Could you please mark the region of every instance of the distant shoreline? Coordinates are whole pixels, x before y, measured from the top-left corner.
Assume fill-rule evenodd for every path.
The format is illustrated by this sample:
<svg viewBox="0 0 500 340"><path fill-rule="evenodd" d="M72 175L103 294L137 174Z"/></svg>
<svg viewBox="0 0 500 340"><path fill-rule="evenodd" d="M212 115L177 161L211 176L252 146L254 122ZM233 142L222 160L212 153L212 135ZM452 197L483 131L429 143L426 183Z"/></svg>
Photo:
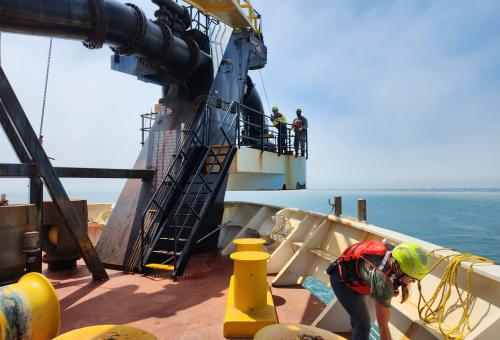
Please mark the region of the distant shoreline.
<svg viewBox="0 0 500 340"><path fill-rule="evenodd" d="M346 192L344 191L355 192L363 191L370 192L431 192L442 193L464 193L468 192L487 193L500 193L500 188L338 188L318 189L312 188L314 189L307 189L304 191L314 191L323 192L327 191L334 192ZM101 194L118 194L122 191L83 190L66 190L69 192L80 194L86 193ZM29 189L23 190L6 190L5 192L0 189L0 193L23 194L29 192ZM279 190L262 190L265 191L281 191ZM249 190L252 191L259 191L257 190Z"/></svg>
<svg viewBox="0 0 500 340"><path fill-rule="evenodd" d="M332 189L307 189L310 191L358 191L381 192L437 192L435 193L441 192L445 193L448 192L452 193L457 192L457 193L464 192L476 192L481 193L485 192L500 193L500 188L374 188L336 188Z"/></svg>

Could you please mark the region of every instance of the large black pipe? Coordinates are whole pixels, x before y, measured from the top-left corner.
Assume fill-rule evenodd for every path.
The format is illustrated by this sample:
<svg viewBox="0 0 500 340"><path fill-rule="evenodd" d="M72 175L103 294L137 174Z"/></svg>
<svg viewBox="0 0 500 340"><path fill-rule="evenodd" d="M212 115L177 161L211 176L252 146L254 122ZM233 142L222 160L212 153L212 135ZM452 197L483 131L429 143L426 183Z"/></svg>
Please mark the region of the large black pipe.
<svg viewBox="0 0 500 340"><path fill-rule="evenodd" d="M243 104L253 110L246 110L249 112L245 112L245 119L250 123L245 130L248 135L252 139L249 139L248 143L253 144L261 144L254 140L261 140L261 135L264 131L261 129L265 123L264 112L264 108L261 99L257 90L249 75L247 76L246 83L246 91L245 95L243 99Z"/></svg>
<svg viewBox="0 0 500 340"><path fill-rule="evenodd" d="M146 19L141 9L133 5L126 5L113 0L0 0L0 31L36 35L56 37L86 41L91 48L100 47L103 42L117 49L118 53L133 53L159 63L167 68L175 70L190 70L190 74L200 66L210 62L210 57L202 51L198 47L192 40L182 38L173 34L172 30L166 25L161 25Z"/></svg>

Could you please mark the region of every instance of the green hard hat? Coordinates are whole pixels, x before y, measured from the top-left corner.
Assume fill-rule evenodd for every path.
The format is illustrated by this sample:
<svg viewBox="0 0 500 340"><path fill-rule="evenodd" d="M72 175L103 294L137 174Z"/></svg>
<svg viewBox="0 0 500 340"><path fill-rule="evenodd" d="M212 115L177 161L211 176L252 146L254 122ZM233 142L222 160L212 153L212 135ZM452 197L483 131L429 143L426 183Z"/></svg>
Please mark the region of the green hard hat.
<svg viewBox="0 0 500 340"><path fill-rule="evenodd" d="M429 258L428 254L424 248L420 244L413 242L406 242L399 245L393 249L392 254L394 258L398 263L403 273L412 278L417 280L421 280L429 271Z"/></svg>
<svg viewBox="0 0 500 340"><path fill-rule="evenodd" d="M296 112L302 112L302 111L301 107L297 107Z"/></svg>
<svg viewBox="0 0 500 340"><path fill-rule="evenodd" d="M278 107L277 106L273 106L272 108L272 112L279 111Z"/></svg>

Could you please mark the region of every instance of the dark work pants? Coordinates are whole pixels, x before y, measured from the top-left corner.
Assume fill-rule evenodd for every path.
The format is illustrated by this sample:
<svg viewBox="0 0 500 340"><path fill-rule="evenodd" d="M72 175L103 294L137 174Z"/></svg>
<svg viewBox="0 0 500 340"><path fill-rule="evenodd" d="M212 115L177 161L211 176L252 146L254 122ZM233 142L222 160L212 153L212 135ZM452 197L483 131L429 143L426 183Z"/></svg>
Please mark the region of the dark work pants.
<svg viewBox="0 0 500 340"><path fill-rule="evenodd" d="M278 129L278 147L280 148L281 152L281 154L286 154L287 152L287 129L286 124L279 123L277 127Z"/></svg>
<svg viewBox="0 0 500 340"><path fill-rule="evenodd" d="M299 146L300 148L300 155L303 156L305 155L305 141L306 135L305 131L296 131L295 134L294 146L295 148L295 155L298 156L299 154Z"/></svg>
<svg viewBox="0 0 500 340"><path fill-rule="evenodd" d="M357 293L346 286L340 279L340 275L337 269L330 276L331 285L338 300L350 316L351 324L353 331L353 335L352 340L368 340L371 326L370 317L365 299L366 299L366 296Z"/></svg>

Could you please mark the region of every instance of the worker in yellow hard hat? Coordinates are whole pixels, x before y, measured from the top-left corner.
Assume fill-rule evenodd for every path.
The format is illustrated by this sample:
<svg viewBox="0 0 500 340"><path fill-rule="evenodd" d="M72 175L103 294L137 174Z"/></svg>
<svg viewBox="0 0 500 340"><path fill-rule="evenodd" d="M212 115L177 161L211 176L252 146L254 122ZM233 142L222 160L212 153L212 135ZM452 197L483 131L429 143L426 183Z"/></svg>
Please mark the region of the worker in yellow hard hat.
<svg viewBox="0 0 500 340"><path fill-rule="evenodd" d="M283 113L279 112L279 108L273 105L272 111L271 120L273 124L278 130L278 154L287 154L287 144L286 140L287 136L287 122L286 117Z"/></svg>
<svg viewBox="0 0 500 340"><path fill-rule="evenodd" d="M391 314L391 301L393 297L399 295L401 288L401 303L407 300L409 294L408 285L416 280L420 280L429 272L429 256L422 246L414 242L405 242L395 247L377 240L372 240L354 244L349 247L328 267L327 272L330 276L331 285L339 302L350 315L353 332L353 339L365 340L369 339L371 325L370 318L365 299L366 294L375 300L375 309L381 340L392 339L388 325Z"/></svg>

